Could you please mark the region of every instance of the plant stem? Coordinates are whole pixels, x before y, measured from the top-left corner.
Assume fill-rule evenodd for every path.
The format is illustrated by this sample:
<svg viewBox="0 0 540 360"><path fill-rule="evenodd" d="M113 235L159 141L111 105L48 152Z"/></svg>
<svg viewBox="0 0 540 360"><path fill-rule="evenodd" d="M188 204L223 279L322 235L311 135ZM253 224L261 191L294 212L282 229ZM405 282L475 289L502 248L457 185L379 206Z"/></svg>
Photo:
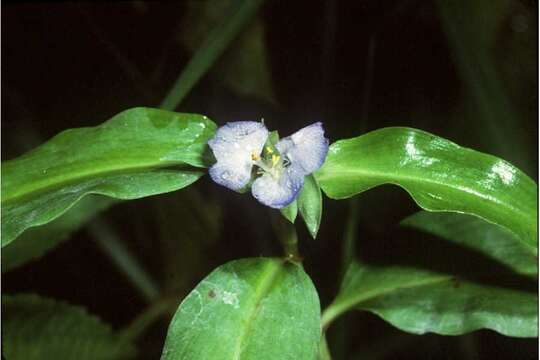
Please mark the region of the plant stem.
<svg viewBox="0 0 540 360"><path fill-rule="evenodd" d="M342 249L342 254L340 274L341 280L342 280L349 266L353 260L356 246L355 245L357 238L357 231L358 221L359 207L357 198L353 198L348 201L350 207L345 229L344 238Z"/></svg>
<svg viewBox="0 0 540 360"><path fill-rule="evenodd" d="M280 213L271 210L271 220L276 235L281 243L283 247L284 253L286 258L295 261L302 261L298 249L298 239L295 227L285 219L283 217Z"/></svg>
<svg viewBox="0 0 540 360"><path fill-rule="evenodd" d="M342 307L337 306L333 303L327 307L322 313L321 322L321 326L323 330L327 329L330 324L340 315L345 311Z"/></svg>
<svg viewBox="0 0 540 360"><path fill-rule="evenodd" d="M193 87L211 67L222 54L243 28L254 15L262 4L264 0L242 0L232 7L230 16L225 16L224 22L212 30L203 44L195 53L177 79L168 94L159 106L166 110L174 110L185 97Z"/></svg>
<svg viewBox="0 0 540 360"><path fill-rule="evenodd" d="M326 336L325 332L323 332L320 343L319 348L319 353L318 360L330 360L332 359L331 354L329 350L326 338Z"/></svg>
<svg viewBox="0 0 540 360"><path fill-rule="evenodd" d="M141 293L147 302L151 302L156 299L159 293L159 288L157 284L146 270L142 266L135 257L126 247L111 227L105 222L99 219L95 219L89 226L89 231L95 240L97 244L111 259L116 266L127 276L130 281Z"/></svg>
<svg viewBox="0 0 540 360"><path fill-rule="evenodd" d="M134 319L120 334L121 339L126 342L132 342L137 338L152 324L161 317L173 311L177 308L178 302L176 298L164 298L153 303L143 312Z"/></svg>

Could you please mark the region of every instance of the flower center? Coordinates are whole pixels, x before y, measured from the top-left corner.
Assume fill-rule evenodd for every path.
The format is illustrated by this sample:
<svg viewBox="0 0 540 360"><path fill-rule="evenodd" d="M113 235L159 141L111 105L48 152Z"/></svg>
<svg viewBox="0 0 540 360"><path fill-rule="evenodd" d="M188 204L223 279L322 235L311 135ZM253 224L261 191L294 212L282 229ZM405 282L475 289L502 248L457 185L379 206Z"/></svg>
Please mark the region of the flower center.
<svg viewBox="0 0 540 360"><path fill-rule="evenodd" d="M280 177L284 169L287 164L283 161L283 157L275 153L271 147L267 146L264 151L265 155L262 157L254 153L250 156L254 162L254 164L260 168L258 172L260 174L268 173L269 174L276 179Z"/></svg>

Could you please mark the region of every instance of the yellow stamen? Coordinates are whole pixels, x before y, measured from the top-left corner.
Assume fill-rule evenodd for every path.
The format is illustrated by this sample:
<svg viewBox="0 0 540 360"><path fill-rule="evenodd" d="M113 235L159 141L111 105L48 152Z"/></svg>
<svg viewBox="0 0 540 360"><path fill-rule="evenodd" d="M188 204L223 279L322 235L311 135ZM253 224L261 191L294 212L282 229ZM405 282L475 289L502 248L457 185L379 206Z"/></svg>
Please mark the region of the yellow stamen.
<svg viewBox="0 0 540 360"><path fill-rule="evenodd" d="M280 156L278 155L273 154L272 157L271 162L272 160L272 167L273 167L279 162Z"/></svg>
<svg viewBox="0 0 540 360"><path fill-rule="evenodd" d="M251 156L252 160L255 161L256 161L260 160L260 156L254 153L252 153Z"/></svg>
<svg viewBox="0 0 540 360"><path fill-rule="evenodd" d="M266 149L266 150L269 154L273 154L273 151L271 147L267 146Z"/></svg>

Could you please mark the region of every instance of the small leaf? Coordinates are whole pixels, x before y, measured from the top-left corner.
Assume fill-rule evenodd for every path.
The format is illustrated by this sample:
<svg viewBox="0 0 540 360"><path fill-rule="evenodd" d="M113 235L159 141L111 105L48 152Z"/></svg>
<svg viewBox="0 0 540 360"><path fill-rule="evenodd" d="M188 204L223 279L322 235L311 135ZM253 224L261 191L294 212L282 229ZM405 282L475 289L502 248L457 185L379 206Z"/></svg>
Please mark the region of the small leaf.
<svg viewBox="0 0 540 360"><path fill-rule="evenodd" d="M513 270L521 274L530 275L538 275L537 260L519 240L514 234L497 225L491 224L476 217L461 214L420 211L403 220L400 224L410 227L435 235L452 242L477 250L506 265Z"/></svg>
<svg viewBox="0 0 540 360"><path fill-rule="evenodd" d="M322 168L316 173L316 177L326 195L335 199L347 198L383 184L393 184L403 187L423 209L433 211L447 211L464 213L474 215L504 227L515 233L528 248L530 252L536 254L537 244L537 184L521 171L509 163L496 157L465 148L444 139L416 129L395 127L380 129L352 139L341 140L331 145L327 158Z"/></svg>
<svg viewBox="0 0 540 360"><path fill-rule="evenodd" d="M311 236L315 239L320 225L322 214L322 197L320 188L313 174L305 177L304 185L298 198L298 205L300 213L304 220Z"/></svg>
<svg viewBox="0 0 540 360"><path fill-rule="evenodd" d="M112 332L111 328L96 317L88 313L81 307L75 306L34 295L2 295L2 341L3 353L8 360L19 360L63 359L67 360L122 359L134 357L134 346L125 342Z"/></svg>
<svg viewBox="0 0 540 360"><path fill-rule="evenodd" d="M285 359L312 360L316 358L321 335L319 298L313 284L300 265L278 259L270 259L259 258L233 261L216 269L196 287L180 305L170 325L161 360L197 359Z"/></svg>
<svg viewBox="0 0 540 360"><path fill-rule="evenodd" d="M281 214L288 220L292 223L294 224L297 215L298 209L298 205L296 200L287 206L287 207L280 209Z"/></svg>
<svg viewBox="0 0 540 360"><path fill-rule="evenodd" d="M45 225L31 228L20 236L18 240L10 243L2 249L2 261L1 263L2 273L13 269L42 256L51 249L69 238L71 234L83 226L100 212L119 201L108 197L96 196L89 196L82 199L69 210L60 217Z"/></svg>
<svg viewBox="0 0 540 360"><path fill-rule="evenodd" d="M323 325L328 326L337 316L351 309L366 310L374 313L403 331L418 334L430 332L445 335L457 335L483 328L492 329L506 336L523 337L538 337L537 293L533 292L482 284L456 278L450 275L421 270L415 268L395 266L381 267L358 262L351 264L343 282L339 295L323 314Z"/></svg>
<svg viewBox="0 0 540 360"><path fill-rule="evenodd" d="M89 194L100 194L120 199L133 199L177 190L189 185L203 175L203 171L191 170L187 166L205 167L208 163L206 142L214 133L217 125L202 115L182 114L147 108L135 108L121 113L99 126L64 131L39 147L20 157L2 164L2 246L6 245L28 228L48 223L61 215L83 197Z"/></svg>

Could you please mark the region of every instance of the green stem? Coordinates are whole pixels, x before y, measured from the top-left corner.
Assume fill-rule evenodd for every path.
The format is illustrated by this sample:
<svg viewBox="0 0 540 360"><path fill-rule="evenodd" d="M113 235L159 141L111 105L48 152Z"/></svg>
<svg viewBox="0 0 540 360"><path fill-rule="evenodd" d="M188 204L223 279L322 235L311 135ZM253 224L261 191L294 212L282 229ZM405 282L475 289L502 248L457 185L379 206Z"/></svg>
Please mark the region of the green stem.
<svg viewBox="0 0 540 360"><path fill-rule="evenodd" d="M151 276L142 266L135 257L126 247L110 226L105 222L99 219L95 219L89 226L89 231L95 240L97 244L111 259L116 266L127 276L130 281L141 293L147 302L152 302L159 295L159 287Z"/></svg>
<svg viewBox="0 0 540 360"><path fill-rule="evenodd" d="M132 342L145 332L147 328L151 325L158 319L167 314L169 314L175 310L178 304L177 298L167 298L155 302L133 320L120 334L121 339L127 343Z"/></svg>
<svg viewBox="0 0 540 360"><path fill-rule="evenodd" d="M298 250L298 239L296 231L294 225L285 220L282 215L270 209L271 213L272 224L275 232L283 247L284 253L286 258L293 261L302 261Z"/></svg>
<svg viewBox="0 0 540 360"><path fill-rule="evenodd" d="M201 47L197 50L175 82L168 94L159 107L168 110L174 110L194 86L211 67L227 48L230 43L234 40L241 30L255 14L262 4L264 0L243 0L233 7L231 16L226 16L223 23L213 29Z"/></svg>
<svg viewBox="0 0 540 360"><path fill-rule="evenodd" d="M319 348L319 353L318 360L330 360L332 359L331 354L329 350L326 338L326 334L323 332L320 343Z"/></svg>
<svg viewBox="0 0 540 360"><path fill-rule="evenodd" d="M333 304L332 304L326 308L323 312L321 318L321 326L323 330L327 329L332 322L345 311L346 311L347 307L340 307Z"/></svg>
<svg viewBox="0 0 540 360"><path fill-rule="evenodd" d="M357 238L357 231L358 221L359 207L357 198L352 198L349 202L350 209L348 218L346 224L343 244L342 249L342 256L341 269L340 274L342 280L349 266L353 260L356 246L355 245Z"/></svg>

